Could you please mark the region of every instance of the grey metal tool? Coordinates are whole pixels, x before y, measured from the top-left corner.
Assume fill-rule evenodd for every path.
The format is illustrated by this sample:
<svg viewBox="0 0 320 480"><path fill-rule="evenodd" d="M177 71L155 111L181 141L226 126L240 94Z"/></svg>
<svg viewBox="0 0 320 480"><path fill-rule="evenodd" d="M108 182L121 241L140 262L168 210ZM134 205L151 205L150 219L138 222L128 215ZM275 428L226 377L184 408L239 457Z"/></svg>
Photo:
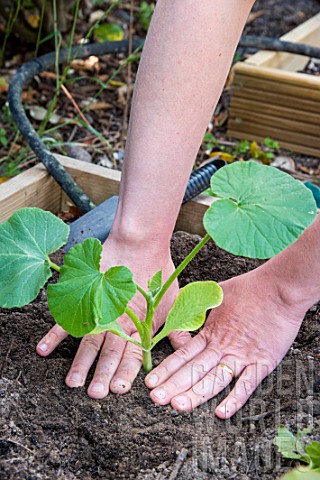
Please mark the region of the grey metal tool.
<svg viewBox="0 0 320 480"><path fill-rule="evenodd" d="M64 248L66 252L71 248L78 243L82 243L87 238L97 238L103 243L109 235L116 212L118 201L118 196L113 196L96 207L75 221L70 226L70 233L68 242ZM221 160L213 160L208 164L196 170L192 173L188 182L183 202L184 203L190 200L209 187L211 176L224 166L225 162Z"/></svg>

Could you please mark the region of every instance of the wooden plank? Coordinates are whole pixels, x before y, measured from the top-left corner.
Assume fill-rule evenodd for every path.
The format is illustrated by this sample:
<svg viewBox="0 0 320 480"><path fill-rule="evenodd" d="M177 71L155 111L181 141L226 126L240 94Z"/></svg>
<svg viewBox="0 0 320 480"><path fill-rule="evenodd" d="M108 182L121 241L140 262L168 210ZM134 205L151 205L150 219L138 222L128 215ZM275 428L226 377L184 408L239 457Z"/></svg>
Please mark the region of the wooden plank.
<svg viewBox="0 0 320 480"><path fill-rule="evenodd" d="M294 71L303 70L307 64L309 60L308 58L304 56L291 54L285 52L281 52L259 51L245 61L246 64L283 69L289 71ZM281 40L299 43L305 43L312 46L319 46L320 42L320 14L318 14L281 37Z"/></svg>
<svg viewBox="0 0 320 480"><path fill-rule="evenodd" d="M57 184L48 174L45 168L40 164L35 166L4 183L0 187L0 223L6 220L17 210L24 207L36 207L56 213L60 210L61 196L61 190Z"/></svg>
<svg viewBox="0 0 320 480"><path fill-rule="evenodd" d="M263 108L258 113L248 109L241 109L233 108L230 112L230 118L240 125L248 121L262 125L273 127L277 127L281 130L285 130L293 133L302 134L306 137L306 141L310 142L311 141L316 140L316 144L320 146L319 128L320 122L313 124L301 122L280 116L275 116L268 114L266 114ZM296 118L294 116L290 118Z"/></svg>
<svg viewBox="0 0 320 480"><path fill-rule="evenodd" d="M228 134L236 138L244 138L250 140L256 140L263 139L268 136L275 140L279 141L281 147L294 151L320 157L320 149L317 142L308 143L305 139L305 135L301 135L290 132L284 131L264 125L262 126L258 124L250 122L240 123L242 124L237 123L233 120L231 120L229 126ZM310 138L314 140L314 136Z"/></svg>
<svg viewBox="0 0 320 480"><path fill-rule="evenodd" d="M233 89L233 94L237 95L237 91L243 88L249 88L264 92L270 92L284 94L289 97L305 99L320 102L320 79L318 76L319 89L315 89L307 86L302 86L298 84L298 82L293 81L288 83L272 79L265 77L240 75L238 73L234 80Z"/></svg>
<svg viewBox="0 0 320 480"><path fill-rule="evenodd" d="M202 220L204 215L206 211L213 202L218 199L205 195L201 194L192 200L182 206L175 227L175 231L179 230L188 232L193 234L197 234L202 236L206 233L204 229Z"/></svg>
<svg viewBox="0 0 320 480"><path fill-rule="evenodd" d="M24 207L37 207L57 213L61 210L61 200L63 196L60 188L42 165L39 164L0 186L0 219L1 223L11 216L14 211ZM118 193L120 183L121 173L116 171L70 158L57 155L57 157L67 170L96 204L100 203L111 196ZM205 212L215 199L204 195L199 196L182 206L175 229L182 230L201 235L205 233L202 223L202 219Z"/></svg>
<svg viewBox="0 0 320 480"><path fill-rule="evenodd" d="M96 205L101 203L108 198L114 195L118 195L119 191L121 172L93 164L76 160L72 158L60 155L56 155L57 158L76 182Z"/></svg>
<svg viewBox="0 0 320 480"><path fill-rule="evenodd" d="M230 109L230 117L237 116L236 111L242 111L246 110L257 113L265 115L270 115L273 117L277 117L286 118L291 120L293 119L297 122L302 122L307 123L313 125L320 125L320 112L316 113L300 111L293 108L286 107L272 104L266 102L262 102L251 100L246 100L238 97L234 97L231 102Z"/></svg>
<svg viewBox="0 0 320 480"><path fill-rule="evenodd" d="M235 69L235 77L240 76L248 77L252 77L256 79L268 80L273 82L286 84L290 85L294 84L300 87L304 87L306 89L312 89L320 92L320 79L318 76L301 73L287 71L274 68L259 67L259 68L253 65L249 65L243 62L244 63L238 63Z"/></svg>
<svg viewBox="0 0 320 480"><path fill-rule="evenodd" d="M318 149L299 145L285 141L281 140L280 147L288 150L316 157L320 157L320 150ZM228 135L235 138L248 140L255 141L263 141L267 135L266 133L260 134L251 131L245 132L238 130L239 129L234 130L230 128L228 131Z"/></svg>
<svg viewBox="0 0 320 480"><path fill-rule="evenodd" d="M272 92L267 92L250 88L245 87L234 91L231 100L231 107L233 101L237 99L248 101L256 101L264 103L269 103L273 105L277 105L286 107L289 105L293 105L299 112L302 111L308 112L319 113L319 103L314 101L303 98L295 98L293 104L292 97L289 97L285 94L276 93Z"/></svg>

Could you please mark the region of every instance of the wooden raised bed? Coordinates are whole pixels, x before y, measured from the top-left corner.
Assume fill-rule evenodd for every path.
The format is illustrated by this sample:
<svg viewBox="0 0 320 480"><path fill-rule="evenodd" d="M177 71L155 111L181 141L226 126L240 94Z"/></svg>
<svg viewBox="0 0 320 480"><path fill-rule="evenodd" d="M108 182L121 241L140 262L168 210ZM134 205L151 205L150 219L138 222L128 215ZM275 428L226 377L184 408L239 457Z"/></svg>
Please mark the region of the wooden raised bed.
<svg viewBox="0 0 320 480"><path fill-rule="evenodd" d="M36 207L56 213L63 210L68 202L72 203L55 181L47 172L43 164L39 164L9 180L0 186L0 223L4 222L17 210L24 207ZM118 195L121 173L116 171L92 164L86 163L67 157L56 155L61 163L85 192L97 205L113 195ZM202 222L203 215L214 199L205 195L200 195L182 206L176 225L176 230L180 230L201 235L205 234Z"/></svg>
<svg viewBox="0 0 320 480"><path fill-rule="evenodd" d="M320 157L320 77L297 72L303 70L309 61L308 57L280 52L271 52L261 51L251 57L244 62L237 63L233 69L234 78L233 83L228 130L229 135L240 139L261 140L268 136L279 141L281 146L292 151ZM320 13L280 38L287 41L302 43L320 47Z"/></svg>

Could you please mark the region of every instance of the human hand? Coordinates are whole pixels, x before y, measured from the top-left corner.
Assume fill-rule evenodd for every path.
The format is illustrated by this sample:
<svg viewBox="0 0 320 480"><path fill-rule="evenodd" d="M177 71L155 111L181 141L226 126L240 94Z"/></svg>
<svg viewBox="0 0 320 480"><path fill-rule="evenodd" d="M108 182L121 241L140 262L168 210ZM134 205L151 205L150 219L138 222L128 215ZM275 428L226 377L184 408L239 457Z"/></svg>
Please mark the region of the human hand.
<svg viewBox="0 0 320 480"><path fill-rule="evenodd" d="M99 356L93 378L88 388L88 395L95 399L102 399L110 392L123 394L129 391L134 380L142 365L142 351L136 346L111 333L104 332L96 335L86 335L81 341L77 352L66 378L66 384L71 388L84 386L87 376L95 360ZM164 281L170 276L174 268L169 251L148 245L148 249L115 241L110 237L104 245L101 263L101 270L105 271L112 266L124 265L131 269L134 274L134 280L141 286L146 289L148 280L153 276L156 271L162 269ZM53 352L56 348L68 335L57 323L37 345L37 351L40 356L47 356ZM159 305L154 320L154 331L158 330L163 323L178 293L178 285L176 281L166 294ZM138 292L129 305L140 318L144 318L146 310L146 301ZM123 315L118 321L126 334L139 341L139 336L132 322L127 315ZM178 348L191 338L188 332L174 332L170 338L173 347Z"/></svg>
<svg viewBox="0 0 320 480"><path fill-rule="evenodd" d="M234 376L239 378L231 392L216 409L215 414L222 419L230 418L244 405L262 380L274 370L285 355L295 339L306 311L302 307L286 302L281 292L276 286L276 281L269 268L268 263L248 273L221 283L224 293L224 299L222 305L211 312L202 331L181 348L167 358L145 378L145 383L151 390L151 400L160 405L170 404L176 410L190 410L213 398L230 384Z"/></svg>

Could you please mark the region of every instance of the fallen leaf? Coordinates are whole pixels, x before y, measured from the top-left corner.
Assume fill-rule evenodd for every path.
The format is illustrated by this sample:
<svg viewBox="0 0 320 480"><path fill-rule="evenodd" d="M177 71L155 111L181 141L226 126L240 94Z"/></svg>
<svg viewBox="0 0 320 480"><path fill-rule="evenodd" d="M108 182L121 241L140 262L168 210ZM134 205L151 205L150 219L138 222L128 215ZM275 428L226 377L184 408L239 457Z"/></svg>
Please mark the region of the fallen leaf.
<svg viewBox="0 0 320 480"><path fill-rule="evenodd" d="M7 177L1 177L0 175L0 184L1 184L7 181L8 180L10 179Z"/></svg>
<svg viewBox="0 0 320 480"><path fill-rule="evenodd" d="M274 167L282 168L293 171L296 169L294 160L290 157L282 156L276 156L272 161L270 165Z"/></svg>
<svg viewBox="0 0 320 480"><path fill-rule="evenodd" d="M113 23L105 23L97 26L94 31L94 35L97 42L101 43L107 41L119 41L123 40L124 36L124 32L122 28L117 24Z"/></svg>
<svg viewBox="0 0 320 480"><path fill-rule="evenodd" d="M89 17L89 24L91 25L93 24L101 18L105 13L105 11L101 10L96 10L91 13Z"/></svg>
<svg viewBox="0 0 320 480"><path fill-rule="evenodd" d="M120 81L110 80L109 83L109 85L116 87L120 87L125 86L127 85L125 83Z"/></svg>
<svg viewBox="0 0 320 480"><path fill-rule="evenodd" d="M32 28L37 29L39 26L40 20L40 16L35 14L28 14L30 15L26 15L26 19L28 23Z"/></svg>
<svg viewBox="0 0 320 480"><path fill-rule="evenodd" d="M47 110L43 107L37 105L33 105L28 108L31 117L36 120L41 121L45 118L47 114ZM54 113L50 116L49 123L50 123L54 125L59 123L62 119L63 118L59 115Z"/></svg>
<svg viewBox="0 0 320 480"><path fill-rule="evenodd" d="M4 92L7 92L9 87L9 85L6 79L2 76L0 76L0 94Z"/></svg>
<svg viewBox="0 0 320 480"><path fill-rule="evenodd" d="M101 101L97 101L90 104L87 109L88 110L96 111L97 110L105 110L114 108L115 107L111 104L106 102Z"/></svg>
<svg viewBox="0 0 320 480"><path fill-rule="evenodd" d="M99 64L99 58L95 56L91 56L86 59L80 60L82 59L74 60L72 62L72 67L76 70L90 70L95 69L95 70L99 69L97 68Z"/></svg>
<svg viewBox="0 0 320 480"><path fill-rule="evenodd" d="M236 156L225 152L219 151L215 151L217 152L211 152L209 156L210 158L214 157L218 157L222 159L223 160L228 163L232 163L235 160Z"/></svg>

